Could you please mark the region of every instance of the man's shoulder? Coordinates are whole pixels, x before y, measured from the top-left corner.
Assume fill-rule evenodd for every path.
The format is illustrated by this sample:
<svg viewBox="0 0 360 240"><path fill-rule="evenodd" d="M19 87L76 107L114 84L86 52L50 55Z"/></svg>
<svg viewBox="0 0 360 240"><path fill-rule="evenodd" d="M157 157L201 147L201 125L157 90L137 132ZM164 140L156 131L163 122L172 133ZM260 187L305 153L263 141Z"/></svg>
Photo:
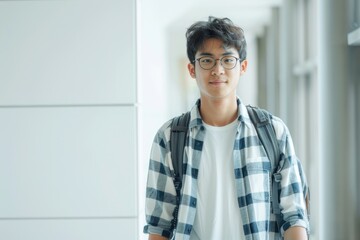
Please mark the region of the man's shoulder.
<svg viewBox="0 0 360 240"><path fill-rule="evenodd" d="M158 129L157 133L161 135L166 134L168 132L170 132L171 128L171 123L172 125L173 118L172 118L168 120L161 125Z"/></svg>
<svg viewBox="0 0 360 240"><path fill-rule="evenodd" d="M277 137L277 138L281 138L283 135L288 133L288 129L286 125L283 120L279 117L274 115L271 115L272 124L276 133Z"/></svg>

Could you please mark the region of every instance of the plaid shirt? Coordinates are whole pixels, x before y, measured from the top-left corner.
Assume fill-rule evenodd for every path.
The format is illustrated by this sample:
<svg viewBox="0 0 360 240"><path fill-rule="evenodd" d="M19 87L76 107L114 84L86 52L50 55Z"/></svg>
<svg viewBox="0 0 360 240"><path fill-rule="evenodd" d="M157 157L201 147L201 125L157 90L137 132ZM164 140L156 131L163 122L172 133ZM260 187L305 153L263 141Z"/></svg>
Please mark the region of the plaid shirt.
<svg viewBox="0 0 360 240"><path fill-rule="evenodd" d="M269 240L281 239L281 235L291 226L300 226L308 229L308 225L305 202L303 196L301 179L298 166L298 160L295 154L293 144L288 130L284 123L277 117L272 118L281 153L281 159L279 164L282 168L280 172L282 176L281 184L280 207L285 221L279 232L275 215L271 213L270 205L271 191L271 177L272 167L265 150L258 138L256 130L250 119L245 105L238 99L238 126L233 150L234 172L234 179L237 192L239 210L243 223L243 229L246 240ZM146 216L147 224L144 228L144 233L158 234L170 238L174 233L176 240L189 240L196 213L198 187L197 182L204 137L206 133L198 110L200 101L191 109L191 116L186 144L184 151L184 157L186 173L184 174L181 200L179 209L177 229L173 231L172 227L173 213L176 206L176 192L173 182L173 169L169 147L171 119L160 128L155 137L152 148L149 166L146 195Z"/></svg>

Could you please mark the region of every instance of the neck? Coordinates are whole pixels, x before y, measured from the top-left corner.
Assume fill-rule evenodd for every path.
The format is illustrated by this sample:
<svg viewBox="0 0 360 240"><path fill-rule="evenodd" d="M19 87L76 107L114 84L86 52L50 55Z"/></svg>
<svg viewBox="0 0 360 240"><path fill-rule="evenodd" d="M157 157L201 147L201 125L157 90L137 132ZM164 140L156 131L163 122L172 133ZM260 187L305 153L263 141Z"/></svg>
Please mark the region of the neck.
<svg viewBox="0 0 360 240"><path fill-rule="evenodd" d="M202 120L206 123L213 126L224 126L232 122L237 118L238 109L237 103L236 96L233 98L229 99L213 100L205 99L201 98L200 113L202 117Z"/></svg>

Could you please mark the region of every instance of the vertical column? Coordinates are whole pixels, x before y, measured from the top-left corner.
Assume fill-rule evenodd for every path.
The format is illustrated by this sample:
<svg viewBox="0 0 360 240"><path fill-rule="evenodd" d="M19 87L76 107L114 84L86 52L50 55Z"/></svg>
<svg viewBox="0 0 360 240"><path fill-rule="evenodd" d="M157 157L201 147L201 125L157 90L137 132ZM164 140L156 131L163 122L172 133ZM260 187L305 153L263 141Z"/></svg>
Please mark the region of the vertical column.
<svg viewBox="0 0 360 240"><path fill-rule="evenodd" d="M360 83L359 79L360 73L359 63L360 57L360 44L349 46L349 86L348 86L351 104L349 104L351 107L350 112L352 117L351 126L351 150L353 163L349 166L352 170L353 181L350 189L354 189L353 196L353 201L352 203L353 209L352 213L354 214L351 219L353 222L351 230L351 237L354 239L360 235L360 214L360 190L359 186L360 178L359 171L360 173L360 163L359 158L360 150L358 146L360 145L360 128L359 124L360 120ZM347 0L349 13L348 24L348 33L354 33L354 31L360 32L360 0Z"/></svg>
<svg viewBox="0 0 360 240"><path fill-rule="evenodd" d="M279 9L275 8L272 11L272 21L270 26L266 28L266 87L266 97L267 95L266 104L266 108L274 114L278 115L277 108L278 110L277 84L279 64L278 63L278 52L279 47L278 45L279 37L278 39L279 33L278 35L279 27Z"/></svg>
<svg viewBox="0 0 360 240"><path fill-rule="evenodd" d="M319 122L320 174L320 200L321 204L320 208L320 239L327 240L350 239L348 228L352 215L349 203L351 189L348 188L348 167L350 163L350 159L348 156L348 141L347 82L347 78L346 13L345 5L343 2L334 0L318 0L318 11L318 56L319 70L318 74L319 80Z"/></svg>
<svg viewBox="0 0 360 240"><path fill-rule="evenodd" d="M267 72L265 67L259 67L258 70L258 105L261 107L266 107L267 92L266 89L267 89L266 80ZM269 27L265 27L265 32L263 37L259 37L257 41L258 49L257 57L259 66L266 66L266 62L265 58L266 54L266 33Z"/></svg>

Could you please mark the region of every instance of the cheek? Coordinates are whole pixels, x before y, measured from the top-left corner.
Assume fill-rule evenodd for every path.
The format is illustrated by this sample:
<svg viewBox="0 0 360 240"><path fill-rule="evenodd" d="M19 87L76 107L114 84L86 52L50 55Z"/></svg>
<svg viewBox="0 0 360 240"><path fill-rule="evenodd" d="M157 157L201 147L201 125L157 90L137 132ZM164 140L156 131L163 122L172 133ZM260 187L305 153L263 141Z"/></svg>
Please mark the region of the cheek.
<svg viewBox="0 0 360 240"><path fill-rule="evenodd" d="M201 70L203 69L198 69L197 73L196 71L196 76L201 79L205 79L211 76L211 71Z"/></svg>
<svg viewBox="0 0 360 240"><path fill-rule="evenodd" d="M234 72L234 76L235 76L239 77L245 73L245 71L242 71L240 68L235 71Z"/></svg>

